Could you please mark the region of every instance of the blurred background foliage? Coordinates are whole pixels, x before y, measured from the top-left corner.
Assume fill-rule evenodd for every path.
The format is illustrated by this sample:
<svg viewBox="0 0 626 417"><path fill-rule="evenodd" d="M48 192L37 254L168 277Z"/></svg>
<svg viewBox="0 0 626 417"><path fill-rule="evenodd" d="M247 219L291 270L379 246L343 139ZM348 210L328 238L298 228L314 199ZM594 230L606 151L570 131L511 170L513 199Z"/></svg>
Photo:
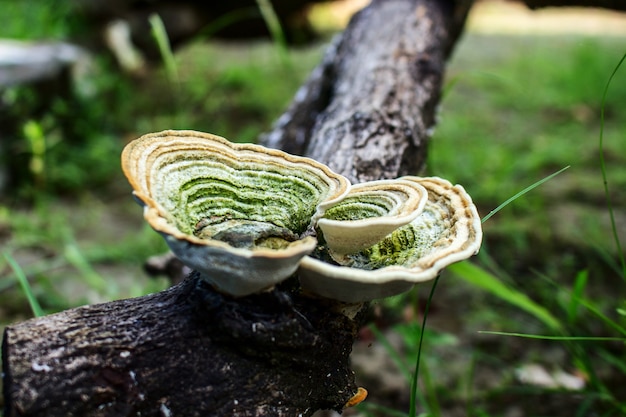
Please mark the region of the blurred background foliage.
<svg viewBox="0 0 626 417"><path fill-rule="evenodd" d="M482 216L525 187L568 165L568 170L515 201L485 223L485 243L480 255L468 265L450 269L442 276L429 317L432 328L426 335L420 406L428 415L508 415L518 409L525 415L620 415L624 410L626 371L623 341L549 341L480 334L476 330L624 338L625 278L615 243L601 175L599 139L602 94L611 73L625 52L626 20L625 15L577 11L585 19L600 18L601 31L582 33L583 25L564 25L559 17L523 33L502 32L502 19L515 29L515 16L526 24L542 14L497 1L483 1L474 6L466 34L458 44L447 73L438 126L430 144L427 172L463 184L473 197ZM122 146L144 133L166 129L192 129L211 132L236 141L254 141L279 116L320 58L331 35L343 26L352 12L367 2L335 2L317 5L307 13L311 27L318 31L316 40L290 49L267 38L233 42L199 35L178 46L174 55L178 78L173 79L159 58L149 59L139 72L122 72L114 56L93 39L93 24L74 13L72 2L4 0L0 17L0 39L76 42L90 52L85 61L51 83L25 83L0 87L0 248L0 325L31 317L25 292L18 285L15 263L30 283L30 290L47 313L82 304L140 295L169 286L166 278L148 279L141 266L146 259L167 249L159 236L145 226L118 164ZM367 415L391 415L389 409L406 410L408 395L406 376L413 368L418 323L429 286L422 286L411 293L373 305L374 334L364 330L363 345L355 345L355 367L366 388L381 384L382 374L396 370L405 392L386 393L382 387L358 411ZM603 151L618 235L626 242L626 68L619 69L606 97ZM561 370L584 384L582 390L520 382L519 374L527 364L538 364L550 374ZM537 311L519 306L541 306L559 325L551 328ZM370 359L377 346L383 346L390 363ZM368 374L367 360L378 364L377 370Z"/></svg>

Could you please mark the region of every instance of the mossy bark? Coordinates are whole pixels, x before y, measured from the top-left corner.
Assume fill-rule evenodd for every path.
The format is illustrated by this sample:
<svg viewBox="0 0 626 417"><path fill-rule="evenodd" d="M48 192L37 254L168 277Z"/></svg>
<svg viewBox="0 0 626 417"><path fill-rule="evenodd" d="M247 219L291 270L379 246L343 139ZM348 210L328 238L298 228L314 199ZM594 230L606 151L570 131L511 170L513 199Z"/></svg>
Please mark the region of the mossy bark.
<svg viewBox="0 0 626 417"><path fill-rule="evenodd" d="M309 416L322 407L340 410L357 389L349 364L349 354L359 326L361 314L349 317L340 312L345 306L337 302L306 297L298 292L297 281L287 283L274 291L238 299L220 296L194 274L167 291L143 297L78 308L9 326L5 330L2 353L6 416L259 416ZM355 17L342 35L336 39L321 63L271 133L262 140L264 144L317 159L357 182L417 173L424 165L428 135L434 124L445 63L459 35L471 2L460 0L375 0Z"/></svg>

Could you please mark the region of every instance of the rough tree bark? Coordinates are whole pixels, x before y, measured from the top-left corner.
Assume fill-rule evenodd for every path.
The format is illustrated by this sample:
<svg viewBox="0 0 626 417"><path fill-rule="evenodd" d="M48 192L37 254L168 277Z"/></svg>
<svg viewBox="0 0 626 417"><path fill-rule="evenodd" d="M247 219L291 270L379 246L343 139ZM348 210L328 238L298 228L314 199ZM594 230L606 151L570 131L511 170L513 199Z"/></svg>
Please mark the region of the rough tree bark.
<svg viewBox="0 0 626 417"><path fill-rule="evenodd" d="M346 306L333 301L309 298L299 293L295 277L271 292L235 299L217 294L193 273L185 281L165 291L144 297L82 307L6 327L2 346L6 416L180 416L308 416L322 407L339 410L356 391L353 374L349 367L349 355L365 306L359 306L347 315ZM376 0L358 15L330 48L323 62L299 92L292 105L263 143L316 158L356 181L393 177L418 171L423 164L428 136L434 122L445 62L462 29L471 2L448 0Z"/></svg>
<svg viewBox="0 0 626 417"><path fill-rule="evenodd" d="M376 1L354 17L348 30L332 44L322 62L305 85L299 91L290 108L278 121L274 130L262 139L262 144L296 154L306 155L325 163L354 182L360 182L417 173L424 163L427 140L434 126L445 63L462 29L471 1Z"/></svg>

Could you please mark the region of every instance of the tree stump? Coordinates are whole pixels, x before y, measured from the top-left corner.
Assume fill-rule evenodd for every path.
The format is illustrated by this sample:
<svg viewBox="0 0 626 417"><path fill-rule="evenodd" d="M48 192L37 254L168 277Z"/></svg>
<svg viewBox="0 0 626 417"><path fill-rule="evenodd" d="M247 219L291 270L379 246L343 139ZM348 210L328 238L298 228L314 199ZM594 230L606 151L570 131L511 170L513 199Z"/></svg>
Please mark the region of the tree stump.
<svg viewBox="0 0 626 417"><path fill-rule="evenodd" d="M23 416L309 416L318 409L334 409L340 411L357 390L349 366L349 354L366 307L306 296L300 292L296 276L269 292L235 299L217 293L193 272L186 280L165 291L144 297L82 307L6 327L2 349L5 407L6 417ZM417 173L424 163L427 141L435 120L445 63L460 33L471 2L431 0L376 0L354 17L345 32L334 41L320 66L315 70L271 133L261 140L266 145L315 158L356 182Z"/></svg>

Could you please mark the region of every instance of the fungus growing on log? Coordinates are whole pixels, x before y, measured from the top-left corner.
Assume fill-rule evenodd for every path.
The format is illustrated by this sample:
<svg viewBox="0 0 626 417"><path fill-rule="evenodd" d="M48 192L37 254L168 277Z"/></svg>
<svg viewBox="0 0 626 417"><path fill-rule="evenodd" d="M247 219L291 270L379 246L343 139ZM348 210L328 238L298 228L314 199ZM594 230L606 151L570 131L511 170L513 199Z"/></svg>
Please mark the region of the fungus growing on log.
<svg viewBox="0 0 626 417"><path fill-rule="evenodd" d="M416 218L423 209L427 199L427 193L425 189L415 182L398 180L381 180L352 185L347 196L327 209L324 215L317 223L331 256L339 262L341 258L347 254L354 253L374 245L396 229L409 223Z"/></svg>
<svg viewBox="0 0 626 417"><path fill-rule="evenodd" d="M300 283L304 291L343 302L356 303L393 295L409 290L414 284L435 278L444 267L473 255L478 251L482 237L480 219L470 197L462 187L436 177L426 178L407 176L394 180L371 181L351 186L349 180L314 160L251 144L234 144L223 138L206 133L170 130L143 136L127 145L122 154L123 169L133 188L133 194L144 207L144 217L155 230L162 234L176 256L220 292L239 297L266 290L283 281L299 270Z"/></svg>
<svg viewBox="0 0 626 417"><path fill-rule="evenodd" d="M323 203L331 203L340 198L348 191L349 181L309 158L294 156L257 145L232 143L220 137L200 132L171 130L143 136L127 145L122 154L123 170L133 188L134 195L144 207L144 217L155 230L162 234L172 251L184 264L201 273L203 278L220 291L235 296L245 296L271 287L292 275L297 269L300 259L316 247L316 239L306 235L313 219L319 207L323 210Z"/></svg>
<svg viewBox="0 0 626 417"><path fill-rule="evenodd" d="M421 185L428 191L428 198L424 208L413 221L406 225L398 228L371 247L345 256L340 265L336 265L308 256L302 259L299 270L300 283L305 290L335 300L354 303L392 296L409 290L417 283L434 279L443 268L455 262L468 258L478 252L482 238L482 232L480 218L471 198L460 185L453 185L446 180L434 177L426 178L407 176L399 180L410 181Z"/></svg>

